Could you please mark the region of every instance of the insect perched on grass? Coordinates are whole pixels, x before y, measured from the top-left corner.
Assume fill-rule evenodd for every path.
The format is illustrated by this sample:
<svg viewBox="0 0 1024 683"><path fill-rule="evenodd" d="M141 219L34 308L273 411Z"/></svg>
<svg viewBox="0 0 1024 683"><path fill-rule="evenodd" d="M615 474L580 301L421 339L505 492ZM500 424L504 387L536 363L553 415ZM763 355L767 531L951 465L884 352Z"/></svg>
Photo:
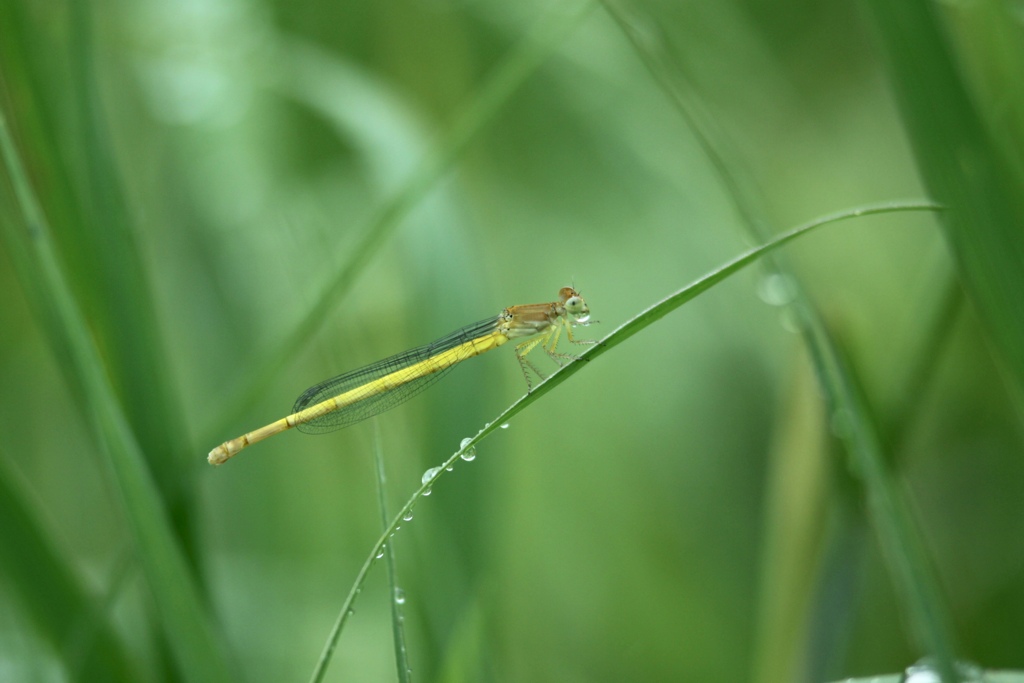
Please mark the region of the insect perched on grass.
<svg viewBox="0 0 1024 683"><path fill-rule="evenodd" d="M572 326L589 324L589 308L580 294L571 287L561 288L556 302L510 306L499 314L462 328L429 344L393 356L314 385L300 395L289 416L219 445L208 454L208 461L215 465L221 464L249 445L294 427L305 433L325 433L348 426L394 407L420 392L460 362L498 347L511 340L524 339L514 347L529 388L533 387L528 370L543 378L542 374L525 356L539 346L559 364L576 356L556 352L557 344L563 331L570 342L578 344L595 344L594 340L573 339Z"/></svg>

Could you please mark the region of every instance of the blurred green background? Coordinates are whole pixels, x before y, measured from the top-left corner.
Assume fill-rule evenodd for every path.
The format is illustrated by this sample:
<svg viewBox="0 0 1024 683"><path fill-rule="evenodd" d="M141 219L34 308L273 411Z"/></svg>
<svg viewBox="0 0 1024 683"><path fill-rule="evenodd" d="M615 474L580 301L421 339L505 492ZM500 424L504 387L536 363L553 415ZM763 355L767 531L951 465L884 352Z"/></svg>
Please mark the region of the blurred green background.
<svg viewBox="0 0 1024 683"><path fill-rule="evenodd" d="M759 217L774 233L836 210L893 199L926 197L872 20L860 4L746 0L612 4L425 0L386 2L15 2L0 7L0 105L52 234L61 268L131 435L143 456L153 510L166 515L167 547L181 550L183 594L156 584L136 539L147 505L126 492L95 405L38 282L24 276L30 260L7 240L0 253L0 680L194 680L182 659L202 650L243 681L306 680L346 594L379 532L372 421L326 436L280 435L214 470L204 460L212 446L283 416L306 386L429 340L513 304L553 301L559 288L575 282L599 322L581 335L596 338L759 241L741 216L750 196L763 197ZM749 268L598 359L481 444L478 458L441 479L393 541L414 681L820 680L902 670L921 655L868 516L857 472L842 447L843 424L828 409L784 292L796 277L851 361L931 554L961 655L990 668L1024 668L1024 469L1019 391L957 283L956 268L935 215L906 213L829 226L785 249L790 275ZM377 419L392 511L408 500L426 469L440 463L526 390L511 350L502 349L462 366L432 390ZM1013 165L1020 163L1023 135L1019 89L1024 13L1019 4L983 0L942 5L943 31L970 99ZM389 588L377 565L340 640L326 680L394 680ZM200 604L209 630L192 645L168 624L168 608ZM24 232L13 182L4 174L0 220ZM758 192L730 187L729 178L745 178ZM687 110L711 126L694 131Z"/></svg>

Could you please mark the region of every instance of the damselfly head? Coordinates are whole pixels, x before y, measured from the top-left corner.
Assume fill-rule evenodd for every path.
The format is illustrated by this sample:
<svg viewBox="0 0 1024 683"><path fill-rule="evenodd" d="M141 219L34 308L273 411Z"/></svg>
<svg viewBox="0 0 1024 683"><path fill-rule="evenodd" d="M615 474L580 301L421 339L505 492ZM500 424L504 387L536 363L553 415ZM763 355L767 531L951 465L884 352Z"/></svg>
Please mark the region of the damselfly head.
<svg viewBox="0 0 1024 683"><path fill-rule="evenodd" d="M579 322L586 322L589 318L589 308L585 301L579 293L572 288L562 288L560 293L564 308L566 312Z"/></svg>

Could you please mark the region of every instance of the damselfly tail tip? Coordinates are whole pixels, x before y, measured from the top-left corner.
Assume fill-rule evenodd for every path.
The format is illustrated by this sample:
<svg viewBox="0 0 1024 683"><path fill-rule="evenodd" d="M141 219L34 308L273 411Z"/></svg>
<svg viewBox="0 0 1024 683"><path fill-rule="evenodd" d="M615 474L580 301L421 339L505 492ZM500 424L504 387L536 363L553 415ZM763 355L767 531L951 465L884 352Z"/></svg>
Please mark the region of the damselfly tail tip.
<svg viewBox="0 0 1024 683"><path fill-rule="evenodd" d="M230 457L227 449L223 444L210 451L208 455L208 460L209 464L216 466L220 465L227 461Z"/></svg>

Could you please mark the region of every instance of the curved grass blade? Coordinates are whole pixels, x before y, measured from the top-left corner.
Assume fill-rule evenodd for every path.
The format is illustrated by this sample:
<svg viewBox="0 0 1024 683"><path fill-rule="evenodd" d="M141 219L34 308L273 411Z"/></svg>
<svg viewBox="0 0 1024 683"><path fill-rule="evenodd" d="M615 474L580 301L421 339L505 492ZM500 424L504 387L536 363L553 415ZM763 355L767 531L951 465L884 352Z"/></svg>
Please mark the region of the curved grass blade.
<svg viewBox="0 0 1024 683"><path fill-rule="evenodd" d="M951 671L954 648L950 622L929 557L919 543L920 532L884 466L875 460L885 457L879 446L878 428L871 419L871 411L861 409L867 400L859 391L846 362L837 352L837 347L821 317L780 255L772 255L767 261L776 272L785 273L801 332L819 376L833 378L823 388L830 405L857 420L859 434L871 436L854 442L850 453L856 462L873 461L872 474L865 481L876 527L882 543L890 551L887 555L898 591L906 597L910 621L921 645L935 656L943 672ZM656 23L642 20L638 26L615 0L604 0L605 6L629 40L652 76L693 131L736 206L750 233L763 240L769 222L760 193L724 135L719 132L714 118L704 114L682 75L683 71L662 44ZM769 671L785 671L789 665L787 653L779 651L777 641L768 649L769 633L764 635L757 669L770 680ZM855 397L861 406L850 407ZM940 322L948 322L947 316L940 316ZM926 357L931 360L937 357L929 352Z"/></svg>
<svg viewBox="0 0 1024 683"><path fill-rule="evenodd" d="M374 546L358 573L342 607L311 677L311 683L319 683L323 678L341 633L352 611L355 599L359 593L370 569L403 519L412 509L425 492L430 490L438 479L466 453L474 450L477 444L536 401L588 365L588 362L604 354L710 288L771 252L822 226L863 216L908 211L936 211L941 208L931 203L914 202L873 205L829 215L784 233L767 243L749 250L717 269L642 311L539 384L529 393L515 402L471 438L464 441L459 449L440 466L434 469L432 476L425 478L421 485L397 514Z"/></svg>

